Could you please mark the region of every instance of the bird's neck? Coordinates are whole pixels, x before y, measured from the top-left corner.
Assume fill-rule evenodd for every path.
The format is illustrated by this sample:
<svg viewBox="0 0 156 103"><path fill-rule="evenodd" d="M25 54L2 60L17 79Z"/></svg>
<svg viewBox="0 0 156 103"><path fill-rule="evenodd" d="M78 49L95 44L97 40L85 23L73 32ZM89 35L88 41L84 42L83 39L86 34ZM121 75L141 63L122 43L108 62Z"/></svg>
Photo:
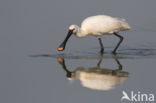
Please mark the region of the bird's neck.
<svg viewBox="0 0 156 103"><path fill-rule="evenodd" d="M80 38L81 38L86 36L86 34L84 30L79 27L78 30L77 34L75 35Z"/></svg>

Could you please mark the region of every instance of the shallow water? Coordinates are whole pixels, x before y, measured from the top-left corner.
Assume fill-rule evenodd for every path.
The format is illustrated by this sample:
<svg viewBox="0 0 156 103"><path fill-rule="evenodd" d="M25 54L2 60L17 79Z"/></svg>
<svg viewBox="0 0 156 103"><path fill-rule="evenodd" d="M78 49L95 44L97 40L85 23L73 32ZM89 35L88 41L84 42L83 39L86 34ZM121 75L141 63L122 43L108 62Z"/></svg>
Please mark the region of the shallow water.
<svg viewBox="0 0 156 103"><path fill-rule="evenodd" d="M149 0L131 0L127 1L123 0L113 1L114 0L104 1L98 0L94 1L82 0L75 1L71 0L64 1L56 0L58 1L48 0L41 1L33 0L12 0L7 1L1 1L0 6L1 4L0 14L1 12L0 25L0 68L0 102L3 103L71 103L105 103L103 102L112 103L121 103L121 97L123 96L122 91L125 91L129 95L132 90L136 93L140 92L141 94L148 93L156 94L155 71L156 73L156 32L155 28L156 24L155 20L156 14L150 11L156 10L155 1ZM116 55L111 54L111 52L115 46L119 39L114 36L103 36L102 40L105 48L105 52L102 56L99 52L99 45L97 39L93 37L89 37L78 39L72 36L68 42L65 51L61 52L57 52L57 48L66 35L67 30L69 25L74 23L80 25L80 22L87 16L95 15L98 14L105 14L116 17L124 17L132 27L132 30L119 33L125 38L118 50L118 54Z"/></svg>
<svg viewBox="0 0 156 103"><path fill-rule="evenodd" d="M101 58L108 59L116 58L125 59L134 59L135 57L135 59L139 58L137 59L141 58L139 59L144 58L155 58L156 56L156 49L154 48L150 49L152 48L135 48L137 49L133 48L123 48L125 49L121 49L117 52L120 52L116 54L115 55L110 52L112 51L106 52L105 51L102 55L100 52L85 52L81 51L83 52L77 52L79 51L72 53L65 53L49 54L42 54L30 55L30 57L45 57L56 58L60 57L68 59L88 59L88 60Z"/></svg>

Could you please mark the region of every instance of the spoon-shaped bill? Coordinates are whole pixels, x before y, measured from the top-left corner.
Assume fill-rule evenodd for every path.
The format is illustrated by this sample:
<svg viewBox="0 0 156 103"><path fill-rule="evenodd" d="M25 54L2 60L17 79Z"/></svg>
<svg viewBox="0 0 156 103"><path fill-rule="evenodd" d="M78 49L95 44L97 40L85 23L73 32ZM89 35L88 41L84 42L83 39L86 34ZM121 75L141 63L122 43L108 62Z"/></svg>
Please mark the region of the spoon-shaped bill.
<svg viewBox="0 0 156 103"><path fill-rule="evenodd" d="M58 51L63 51L65 48L66 44L68 40L72 34L73 30L69 30L67 35L65 39L58 48Z"/></svg>

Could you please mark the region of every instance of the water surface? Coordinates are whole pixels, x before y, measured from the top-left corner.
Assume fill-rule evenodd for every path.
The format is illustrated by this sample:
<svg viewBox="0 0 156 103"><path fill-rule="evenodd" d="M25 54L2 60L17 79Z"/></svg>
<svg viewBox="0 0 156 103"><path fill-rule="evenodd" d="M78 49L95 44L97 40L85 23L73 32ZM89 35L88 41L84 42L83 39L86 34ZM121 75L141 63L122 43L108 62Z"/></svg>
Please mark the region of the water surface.
<svg viewBox="0 0 156 103"><path fill-rule="evenodd" d="M106 1L100 0L79 0L75 1L71 0L62 1L58 0L43 0L45 1L37 0L8 0L6 1L0 1L0 48L0 84L0 102L5 103L74 103L119 103L121 102L122 92L123 90L129 93L132 91L144 93L155 93L156 89L155 79L156 65L156 29L155 31L156 24L155 20L156 18L156 14L151 11L156 10L155 1L153 0L128 0L130 1L120 0L115 1L113 0ZM66 50L63 52L58 52L57 48L64 38L68 30L68 26L71 24L75 24L80 25L81 21L86 17L99 14L104 14L116 17L120 17L126 19L128 23L132 26L132 30L120 33L125 39L119 48L117 55L112 55L111 52L115 46L119 39L114 36L103 36L102 40L105 47L105 52L102 57L99 52L99 47L98 40L93 37L88 37L80 39L73 36L70 39L67 44Z"/></svg>

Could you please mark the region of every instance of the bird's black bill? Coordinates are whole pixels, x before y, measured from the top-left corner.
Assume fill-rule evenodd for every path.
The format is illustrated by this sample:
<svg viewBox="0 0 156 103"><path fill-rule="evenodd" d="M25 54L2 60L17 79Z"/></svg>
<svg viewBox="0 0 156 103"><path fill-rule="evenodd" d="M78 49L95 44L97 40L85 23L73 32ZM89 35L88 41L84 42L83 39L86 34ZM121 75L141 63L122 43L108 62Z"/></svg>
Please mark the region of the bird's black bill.
<svg viewBox="0 0 156 103"><path fill-rule="evenodd" d="M58 48L58 51L63 51L65 48L66 44L68 40L72 34L73 30L69 30L67 35L65 39Z"/></svg>

